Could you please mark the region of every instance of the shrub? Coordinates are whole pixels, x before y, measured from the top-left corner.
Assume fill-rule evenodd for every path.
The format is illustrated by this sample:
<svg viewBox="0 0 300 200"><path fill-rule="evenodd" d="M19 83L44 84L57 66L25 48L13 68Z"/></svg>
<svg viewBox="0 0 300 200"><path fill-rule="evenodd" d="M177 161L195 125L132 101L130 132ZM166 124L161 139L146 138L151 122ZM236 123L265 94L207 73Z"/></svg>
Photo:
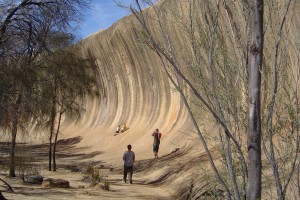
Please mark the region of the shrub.
<svg viewBox="0 0 300 200"><path fill-rule="evenodd" d="M102 181L103 179L103 175L101 175L98 167L95 167L93 162L89 162L86 166L84 172L85 176L84 177L84 181L92 183L90 184L92 185L96 185Z"/></svg>
<svg viewBox="0 0 300 200"><path fill-rule="evenodd" d="M29 176L33 176L40 175L41 173L41 166L34 163L32 157L20 156L16 156L15 159L15 165L17 174L19 175L21 179L25 182L25 178Z"/></svg>

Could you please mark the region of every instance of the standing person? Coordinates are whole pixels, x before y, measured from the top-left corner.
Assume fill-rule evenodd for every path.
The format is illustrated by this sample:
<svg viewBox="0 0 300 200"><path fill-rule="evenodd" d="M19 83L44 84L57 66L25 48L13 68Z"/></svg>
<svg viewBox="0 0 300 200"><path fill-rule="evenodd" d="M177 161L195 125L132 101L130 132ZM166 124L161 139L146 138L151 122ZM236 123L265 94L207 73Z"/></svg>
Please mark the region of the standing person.
<svg viewBox="0 0 300 200"><path fill-rule="evenodd" d="M161 133L160 135L159 130L160 129L156 129L152 135L154 137L153 150L155 158L158 158L158 153L160 142Z"/></svg>
<svg viewBox="0 0 300 200"><path fill-rule="evenodd" d="M132 184L133 167L135 160L135 154L132 150L131 152L132 146L129 144L127 147L128 150L124 152L123 156L124 164L124 171L123 182L126 183L127 177L128 171L129 173L129 184Z"/></svg>

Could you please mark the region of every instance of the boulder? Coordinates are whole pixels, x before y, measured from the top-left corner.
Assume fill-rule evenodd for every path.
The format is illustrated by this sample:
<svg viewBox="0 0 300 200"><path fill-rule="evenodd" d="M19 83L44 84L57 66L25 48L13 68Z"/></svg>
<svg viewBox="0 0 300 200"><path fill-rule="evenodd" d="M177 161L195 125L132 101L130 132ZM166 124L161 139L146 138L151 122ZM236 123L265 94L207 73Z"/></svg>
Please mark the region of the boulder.
<svg viewBox="0 0 300 200"><path fill-rule="evenodd" d="M43 187L46 188L70 188L70 186L69 181L62 179L56 179L48 178L44 180L42 184Z"/></svg>
<svg viewBox="0 0 300 200"><path fill-rule="evenodd" d="M25 176L24 178L24 180L26 183L35 184L42 184L43 180L43 176L39 175L33 175L29 176Z"/></svg>

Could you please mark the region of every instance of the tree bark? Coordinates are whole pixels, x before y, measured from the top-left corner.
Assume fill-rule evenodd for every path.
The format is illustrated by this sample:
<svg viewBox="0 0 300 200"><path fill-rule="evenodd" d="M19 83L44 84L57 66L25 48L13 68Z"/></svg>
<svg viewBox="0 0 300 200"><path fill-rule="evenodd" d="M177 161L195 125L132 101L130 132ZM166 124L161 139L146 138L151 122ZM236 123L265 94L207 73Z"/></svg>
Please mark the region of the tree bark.
<svg viewBox="0 0 300 200"><path fill-rule="evenodd" d="M261 73L263 54L263 43L264 39L263 32L263 14L264 0L249 0L250 10L250 17L251 25L250 30L251 34L250 45L250 55L248 73L249 73L248 88L248 128L247 132L248 158L248 176L246 196L247 200L254 200L261 199L261 176L262 172L261 155L261 125L260 102L261 78Z"/></svg>

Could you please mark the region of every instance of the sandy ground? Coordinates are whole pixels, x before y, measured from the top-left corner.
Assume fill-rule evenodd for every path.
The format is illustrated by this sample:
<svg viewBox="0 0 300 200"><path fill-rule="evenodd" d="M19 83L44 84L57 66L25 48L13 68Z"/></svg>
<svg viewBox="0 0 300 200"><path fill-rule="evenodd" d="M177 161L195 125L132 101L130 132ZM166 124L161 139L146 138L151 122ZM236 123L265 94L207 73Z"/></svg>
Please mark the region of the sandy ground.
<svg viewBox="0 0 300 200"><path fill-rule="evenodd" d="M112 173L108 175L105 179L109 182L110 186L110 191L103 190L98 186L89 186L89 184L82 181L83 175L79 173L72 173L63 169L59 169L57 173L51 172L45 172L44 175L45 178L61 178L69 180L71 188L69 189L62 189L56 188L46 189L39 185L25 184L18 178L7 178L2 175L1 178L8 182L14 188L14 193L7 192L3 192L3 194L7 199L12 200L28 200L51 199L55 200L70 199L116 199L141 199L157 200L172 199L171 193L165 189L161 187L144 183L142 174L134 174L134 184L130 185L121 182L122 174L116 174ZM84 185L86 187L82 189L76 188L80 185Z"/></svg>
<svg viewBox="0 0 300 200"><path fill-rule="evenodd" d="M90 158L90 155L86 155L78 154L72 146L73 145L68 146L63 143L60 147L58 155L59 159L57 161L59 167L56 172L48 171L47 168L47 156L39 154L47 148L46 146L23 147L27 149L30 148L33 156L39 160L38 164L42 165L40 174L45 178L58 178L68 180L71 188L67 189L55 188L44 188L40 185L28 184L23 183L20 177L12 178L7 177L8 172L2 169L0 177L13 187L14 192L9 192L2 182L0 182L0 189L5 197L10 200L28 200L51 199L55 200L72 199L123 199L159 200L176 199L167 188L157 183L149 183L146 178L147 174L147 167L141 167L133 173L133 185L122 183L122 163L120 163L113 168L100 162L94 164L98 166L102 166L100 173L103 178L103 181L107 181L110 186L110 190L105 190L99 186L93 186L88 182L84 182L84 173L80 172L73 172L70 170L70 166L82 166L89 159L81 159L84 157ZM160 162L160 160L149 159L143 161L143 166L147 163ZM2 152L8 150L8 147L1 145ZM2 156L1 165L3 165L3 158L6 156ZM80 186L84 186L84 188L77 188ZM73 161L77 159L77 163Z"/></svg>

